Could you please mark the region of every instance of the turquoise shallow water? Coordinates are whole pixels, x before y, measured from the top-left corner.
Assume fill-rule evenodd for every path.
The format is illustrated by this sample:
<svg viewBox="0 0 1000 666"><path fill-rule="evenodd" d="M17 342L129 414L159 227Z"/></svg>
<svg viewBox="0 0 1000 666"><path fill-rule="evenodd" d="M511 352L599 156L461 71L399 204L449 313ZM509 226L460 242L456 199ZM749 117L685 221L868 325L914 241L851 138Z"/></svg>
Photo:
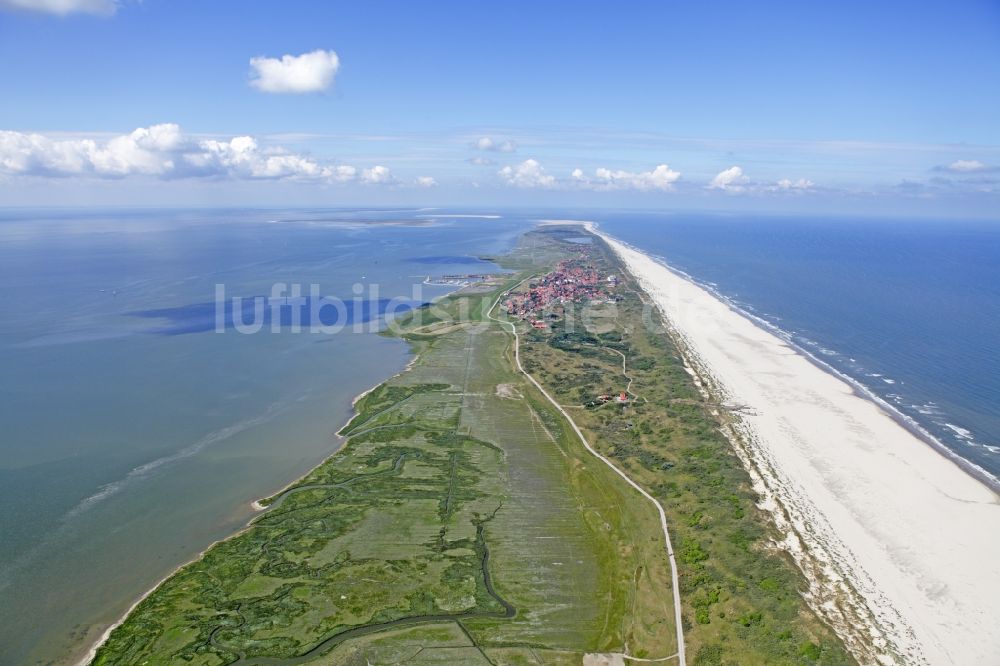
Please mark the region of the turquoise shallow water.
<svg viewBox="0 0 1000 666"><path fill-rule="evenodd" d="M361 303L355 320L378 319L379 303L392 298L419 302L444 294L448 288L421 285L426 276L496 269L474 257L506 250L524 227L522 222L419 218L416 211L296 211L87 212L9 211L0 214L0 277L5 285L0 333L0 503L0 665L71 658L150 585L213 542L241 527L251 515L250 502L289 483L329 455L338 444L334 433L348 419L352 397L401 369L409 358L406 344L372 333L375 323L331 335L282 332L242 335L227 325L223 334L214 332L215 284L225 284L227 296L268 296L274 283L318 284L322 294ZM402 219L408 224L373 224Z"/></svg>

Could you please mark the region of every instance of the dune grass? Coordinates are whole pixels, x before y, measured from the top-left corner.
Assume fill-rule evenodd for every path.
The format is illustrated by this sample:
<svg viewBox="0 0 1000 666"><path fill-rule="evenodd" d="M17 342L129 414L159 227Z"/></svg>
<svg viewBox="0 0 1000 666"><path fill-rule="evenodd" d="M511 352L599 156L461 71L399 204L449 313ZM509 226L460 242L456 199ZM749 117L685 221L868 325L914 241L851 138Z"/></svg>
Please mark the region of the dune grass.
<svg viewBox="0 0 1000 666"><path fill-rule="evenodd" d="M596 305L564 305L553 309L549 330L539 331L522 324L522 358L525 366L569 412L597 449L610 458L661 501L667 513L678 561L688 660L696 666L767 664L854 664L837 637L811 612L800 593L807 585L792 561L773 545L781 539L755 505L749 477L719 429L727 411L712 399L702 397L659 317L604 242L594 236L589 262L605 274L617 275L616 303ZM557 228L544 232L556 238L584 233L578 228ZM597 401L601 394L617 395L628 388L627 403Z"/></svg>

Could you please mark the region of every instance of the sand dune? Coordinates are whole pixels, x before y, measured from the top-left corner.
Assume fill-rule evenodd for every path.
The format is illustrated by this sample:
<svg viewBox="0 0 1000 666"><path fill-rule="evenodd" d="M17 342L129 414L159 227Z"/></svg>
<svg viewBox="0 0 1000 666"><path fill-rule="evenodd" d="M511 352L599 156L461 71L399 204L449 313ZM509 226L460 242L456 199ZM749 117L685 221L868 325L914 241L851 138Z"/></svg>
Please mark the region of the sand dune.
<svg viewBox="0 0 1000 666"><path fill-rule="evenodd" d="M637 250L604 236L660 309L705 385L731 405L739 405L733 427L740 455L749 468L767 507L787 537L782 545L792 553L812 582L808 595L814 607L831 621L862 663L961 665L1000 663L1000 504L995 493L904 427L878 405L856 393L846 381L822 369L778 337L753 323L705 290Z"/></svg>

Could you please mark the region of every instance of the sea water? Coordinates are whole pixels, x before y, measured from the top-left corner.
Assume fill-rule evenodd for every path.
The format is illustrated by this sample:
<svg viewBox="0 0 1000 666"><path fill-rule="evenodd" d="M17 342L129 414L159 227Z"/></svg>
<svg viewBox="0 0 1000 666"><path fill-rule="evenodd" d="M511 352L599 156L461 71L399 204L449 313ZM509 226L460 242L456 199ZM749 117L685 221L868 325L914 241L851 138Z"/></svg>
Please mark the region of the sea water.
<svg viewBox="0 0 1000 666"><path fill-rule="evenodd" d="M1000 222L950 220L870 219L830 217L628 213L596 213L583 219L597 220L604 231L664 261L722 297L875 396L906 421L924 430L948 449L994 477L1000 474Z"/></svg>
<svg viewBox="0 0 1000 666"><path fill-rule="evenodd" d="M476 256L506 251L526 226L520 221L433 217L433 211L62 211L8 210L0 213L0 278L3 290L0 324L0 636L0 664L67 662L79 654L145 590L214 541L238 530L252 515L251 501L280 489L332 454L338 443L335 433L350 415L352 397L404 368L410 354L404 342L376 334L383 304L393 300L410 305L439 297L455 287L423 284L427 277L498 270ZM244 335L234 329L236 312L252 324L253 308L232 308L232 298L270 297L275 285L300 285L307 299L310 286L347 303L348 327L336 333L310 333L308 317L297 334L286 316L268 317L258 333ZM225 293L221 322L216 319L217 284Z"/></svg>
<svg viewBox="0 0 1000 666"><path fill-rule="evenodd" d="M995 476L1000 467L1000 225L979 222L579 211L500 211L501 217L463 218L426 210L94 211L7 211L0 213L0 276L4 285L0 323L0 611L0 664L65 662L80 654L138 595L215 540L229 536L252 516L251 502L290 483L336 449L335 431L349 418L352 397L403 368L410 355L404 342L375 334L387 301L416 305L455 288L423 283L429 278L497 270L477 256L503 252L541 218L597 220L604 231L662 259L897 410L956 454ZM336 334L293 333L287 315L268 316L257 334L240 334L234 324L253 319L252 297L267 297L276 284L309 286L358 306L345 311L352 326ZM217 285L223 285L227 304L218 320Z"/></svg>

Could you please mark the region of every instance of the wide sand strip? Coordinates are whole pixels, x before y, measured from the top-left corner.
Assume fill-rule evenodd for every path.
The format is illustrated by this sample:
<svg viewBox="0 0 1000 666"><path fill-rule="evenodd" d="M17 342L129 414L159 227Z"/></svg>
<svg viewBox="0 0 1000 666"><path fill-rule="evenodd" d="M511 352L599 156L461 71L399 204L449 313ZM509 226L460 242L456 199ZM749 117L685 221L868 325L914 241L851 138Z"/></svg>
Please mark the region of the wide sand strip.
<svg viewBox="0 0 1000 666"><path fill-rule="evenodd" d="M1000 497L897 422L877 404L861 396L845 381L825 371L778 337L760 327L705 290L637 250L602 234L663 314L700 377L735 410L740 453L750 468L767 507L788 536L784 543L811 579L810 600L840 633L861 662L951 664L962 666L1000 662Z"/></svg>

